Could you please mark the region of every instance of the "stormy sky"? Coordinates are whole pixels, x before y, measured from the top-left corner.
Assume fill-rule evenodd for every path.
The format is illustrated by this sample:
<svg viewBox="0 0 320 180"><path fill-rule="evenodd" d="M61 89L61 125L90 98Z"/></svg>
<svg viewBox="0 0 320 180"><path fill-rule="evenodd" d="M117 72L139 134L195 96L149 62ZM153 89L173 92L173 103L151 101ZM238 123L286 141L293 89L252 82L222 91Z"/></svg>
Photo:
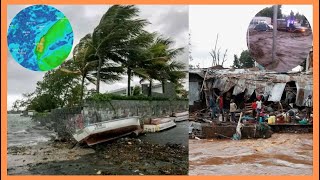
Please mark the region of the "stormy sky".
<svg viewBox="0 0 320 180"><path fill-rule="evenodd" d="M151 32L157 31L159 33L171 38L176 42L175 47L184 47L186 48L185 52L176 58L177 61L181 61L188 64L188 38L189 26L188 17L189 19L188 10L188 6L178 6L160 5L156 6L152 5L145 5L141 6L138 6L140 10L140 17L147 19L151 24L145 28ZM74 40L73 47L77 44L82 37L88 33L92 33L93 29L97 26L102 16L108 9L111 5L71 5L67 6L57 5L51 5L61 11L69 20L72 26L74 34ZM7 108L11 109L13 102L17 99L21 98L22 93L34 92L36 86L36 82L41 80L45 72L36 72L26 69L17 63L12 57L8 50L8 95ZM113 83L112 85L101 83L101 92L104 92L124 87L126 87L126 78L124 77L121 81ZM12 5L8 7L8 21L7 28L16 14L24 8L30 5ZM132 86L139 83L139 78L133 78ZM188 88L188 83L185 83L185 87ZM88 88L94 88L93 84Z"/></svg>
<svg viewBox="0 0 320 180"><path fill-rule="evenodd" d="M246 41L246 37L247 29L252 18L260 11L266 7L270 7L273 5L193 5L189 7L189 24L191 35L191 53L193 60L189 63L195 66L199 65L201 67L210 67L212 64L212 58L209 53L214 47L217 34L219 34L217 49L221 46L221 53L222 55L227 48L227 61L225 62L224 67L229 67L233 65L234 58L234 54L240 57L241 52L248 49ZM312 17L313 13L312 9L312 5L282 5L282 14L290 14L291 10L295 13L298 12L304 15L312 25L313 20Z"/></svg>

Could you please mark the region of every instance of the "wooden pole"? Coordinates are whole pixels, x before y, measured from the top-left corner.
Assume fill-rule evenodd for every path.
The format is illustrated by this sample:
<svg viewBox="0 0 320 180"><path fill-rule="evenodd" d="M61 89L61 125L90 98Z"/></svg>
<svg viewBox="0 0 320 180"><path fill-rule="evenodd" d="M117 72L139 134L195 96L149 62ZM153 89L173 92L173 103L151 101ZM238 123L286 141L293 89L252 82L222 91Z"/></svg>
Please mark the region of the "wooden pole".
<svg viewBox="0 0 320 180"><path fill-rule="evenodd" d="M273 8L273 38L272 53L272 62L276 61L275 60L276 54L276 42L277 26L277 15L278 5L274 5Z"/></svg>

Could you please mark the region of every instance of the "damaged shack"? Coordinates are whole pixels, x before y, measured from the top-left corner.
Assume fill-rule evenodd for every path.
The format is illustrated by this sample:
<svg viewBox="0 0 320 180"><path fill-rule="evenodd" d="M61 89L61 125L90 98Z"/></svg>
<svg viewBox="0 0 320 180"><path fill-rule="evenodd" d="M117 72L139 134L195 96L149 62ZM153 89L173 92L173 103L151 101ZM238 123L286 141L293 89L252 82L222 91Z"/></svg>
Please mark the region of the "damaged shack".
<svg viewBox="0 0 320 180"><path fill-rule="evenodd" d="M306 100L312 96L313 83L312 72L297 72L279 73L255 68L247 69L226 69L209 68L205 69L192 69L189 73L190 82L189 87L190 95L189 99L190 113L190 120L194 122L202 122L201 134L196 134L205 138L217 137L219 134L223 137L229 137L236 132L237 121L241 121L243 125L242 130L246 135L241 137L255 138L272 136L264 134L258 137L256 132L257 126L263 126L268 129L269 127L274 131L280 131L284 129L302 129L309 132L312 127L312 108L308 109L306 106ZM236 105L236 110L234 114L236 121L232 122L230 110L230 104L232 100ZM260 100L262 105L261 109L257 114L252 104ZM215 103L216 113L211 107L213 101ZM221 98L222 102L219 104L216 98ZM198 128L197 132L201 131Z"/></svg>

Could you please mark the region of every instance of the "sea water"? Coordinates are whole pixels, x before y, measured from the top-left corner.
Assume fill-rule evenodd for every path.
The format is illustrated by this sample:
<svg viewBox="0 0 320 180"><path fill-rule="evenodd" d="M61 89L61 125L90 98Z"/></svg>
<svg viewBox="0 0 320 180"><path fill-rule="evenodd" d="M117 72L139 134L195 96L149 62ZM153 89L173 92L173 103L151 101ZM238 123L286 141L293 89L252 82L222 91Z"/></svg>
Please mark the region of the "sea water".
<svg viewBox="0 0 320 180"><path fill-rule="evenodd" d="M46 129L45 128L40 126L37 122L34 122L31 118L31 117L20 116L19 114L8 114L7 119L7 139L8 147L17 146L32 146L37 144L40 142L44 142L48 141L53 137L55 136L55 133Z"/></svg>

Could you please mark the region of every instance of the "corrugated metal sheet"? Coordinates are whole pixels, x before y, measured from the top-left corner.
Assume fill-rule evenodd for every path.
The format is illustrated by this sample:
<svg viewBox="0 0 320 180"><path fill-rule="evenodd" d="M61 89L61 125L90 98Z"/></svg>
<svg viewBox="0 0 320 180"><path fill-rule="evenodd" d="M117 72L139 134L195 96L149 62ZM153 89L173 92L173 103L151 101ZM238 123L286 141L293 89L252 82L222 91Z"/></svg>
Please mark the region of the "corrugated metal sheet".
<svg viewBox="0 0 320 180"><path fill-rule="evenodd" d="M210 82L214 79L214 81L211 88L218 88L220 91L225 92L229 91L233 86L234 88L232 94L235 95L239 94L244 91L246 96L251 96L255 90L257 94L263 95L265 97L269 96L268 101L280 101L286 83L292 81L296 82L297 90L296 105L303 106L304 101L308 95L312 94L312 87L313 89L312 80L313 79L312 74L301 72L293 72L282 74L275 72L262 70L262 71L253 70L245 69L226 69L218 70L210 70L205 79Z"/></svg>
<svg viewBox="0 0 320 180"><path fill-rule="evenodd" d="M313 94L313 85L311 84L307 84L307 82L305 81L297 81L296 84L297 89L296 102L295 102L297 106L304 106L304 102L307 98L308 96Z"/></svg>
<svg viewBox="0 0 320 180"><path fill-rule="evenodd" d="M222 91L226 83L227 78L220 78L222 79L218 78L220 79L215 79L214 83L213 84L212 88L217 88L221 91Z"/></svg>
<svg viewBox="0 0 320 180"><path fill-rule="evenodd" d="M249 96L250 97L252 95L256 88L256 85L254 84L249 83L251 84L246 84L246 89L245 96Z"/></svg>
<svg viewBox="0 0 320 180"><path fill-rule="evenodd" d="M273 87L271 91L270 95L268 99L268 101L279 102L281 99L281 97L283 93L286 83L276 83Z"/></svg>
<svg viewBox="0 0 320 180"><path fill-rule="evenodd" d="M221 91L224 93L228 91L234 86L236 85L236 80L234 79L227 79L224 87L221 88Z"/></svg>
<svg viewBox="0 0 320 180"><path fill-rule="evenodd" d="M234 88L232 96L233 95L237 95L245 91L246 87L246 80L244 79L239 79L236 83L235 87Z"/></svg>

